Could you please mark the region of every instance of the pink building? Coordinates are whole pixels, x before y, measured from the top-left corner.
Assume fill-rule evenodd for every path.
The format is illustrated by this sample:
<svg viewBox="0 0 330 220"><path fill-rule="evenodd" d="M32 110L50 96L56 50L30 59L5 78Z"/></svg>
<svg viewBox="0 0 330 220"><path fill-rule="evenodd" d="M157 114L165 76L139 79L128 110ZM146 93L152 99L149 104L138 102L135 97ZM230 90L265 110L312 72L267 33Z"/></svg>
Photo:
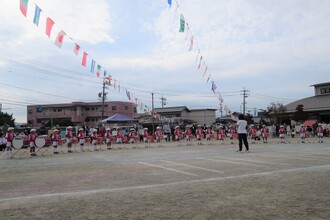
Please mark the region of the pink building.
<svg viewBox="0 0 330 220"><path fill-rule="evenodd" d="M38 105L31 105L27 106L27 120L28 126L33 127L40 127L42 122L53 124L53 121L64 120L68 120L72 121L75 125L79 125L96 126L102 118L102 102L93 102L89 103L81 102L73 102L71 103L60 104ZM113 101L109 102L105 102L104 109L104 119L118 113L134 118L136 117L136 109L134 103L128 102Z"/></svg>

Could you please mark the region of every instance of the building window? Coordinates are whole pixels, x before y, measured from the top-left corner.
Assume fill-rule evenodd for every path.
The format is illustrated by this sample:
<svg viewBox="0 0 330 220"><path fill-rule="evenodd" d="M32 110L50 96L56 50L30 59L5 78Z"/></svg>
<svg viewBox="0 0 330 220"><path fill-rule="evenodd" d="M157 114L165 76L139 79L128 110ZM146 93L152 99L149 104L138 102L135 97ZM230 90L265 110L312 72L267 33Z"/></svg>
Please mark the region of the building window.
<svg viewBox="0 0 330 220"><path fill-rule="evenodd" d="M91 109L89 108L85 108L86 111L89 111Z"/></svg>
<svg viewBox="0 0 330 220"><path fill-rule="evenodd" d="M124 106L125 111L126 110L129 110L129 107L128 106Z"/></svg>
<svg viewBox="0 0 330 220"><path fill-rule="evenodd" d="M322 88L321 90L321 94L326 94L330 93L330 88Z"/></svg>
<svg viewBox="0 0 330 220"><path fill-rule="evenodd" d="M112 106L112 110L117 110L117 106Z"/></svg>

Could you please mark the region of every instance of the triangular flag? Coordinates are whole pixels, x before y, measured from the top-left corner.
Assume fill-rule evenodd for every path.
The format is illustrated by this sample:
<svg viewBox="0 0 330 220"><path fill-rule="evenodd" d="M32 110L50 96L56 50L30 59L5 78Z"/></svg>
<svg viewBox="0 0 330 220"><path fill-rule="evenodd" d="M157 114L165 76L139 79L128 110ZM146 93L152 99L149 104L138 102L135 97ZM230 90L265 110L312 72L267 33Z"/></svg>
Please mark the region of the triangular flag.
<svg viewBox="0 0 330 220"><path fill-rule="evenodd" d="M198 64L198 69L200 69L202 60L203 60L203 57L201 55L199 65Z"/></svg>
<svg viewBox="0 0 330 220"><path fill-rule="evenodd" d="M212 81L212 85L211 89L215 95L215 89L216 91L217 87L214 81Z"/></svg>
<svg viewBox="0 0 330 220"><path fill-rule="evenodd" d="M41 12L41 10L36 4L35 7L35 13L33 21L34 24L35 22L36 26L38 26Z"/></svg>
<svg viewBox="0 0 330 220"><path fill-rule="evenodd" d="M203 78L206 74L208 69L208 66L206 64L205 70L203 76Z"/></svg>
<svg viewBox="0 0 330 220"><path fill-rule="evenodd" d="M181 13L180 20L180 27L179 32L184 32L185 30L185 19L183 15Z"/></svg>
<svg viewBox="0 0 330 220"><path fill-rule="evenodd" d="M169 7L173 6L172 5L172 0L168 0Z"/></svg>
<svg viewBox="0 0 330 220"><path fill-rule="evenodd" d="M97 77L100 77L101 65L98 64L97 67L97 74L96 72Z"/></svg>
<svg viewBox="0 0 330 220"><path fill-rule="evenodd" d="M84 50L83 55L82 62L82 66L85 66L86 68L87 59L87 55L88 55Z"/></svg>
<svg viewBox="0 0 330 220"><path fill-rule="evenodd" d="M189 46L189 51L192 51L193 47L193 38L194 40L193 36L191 36L190 47Z"/></svg>
<svg viewBox="0 0 330 220"><path fill-rule="evenodd" d="M54 24L54 21L50 18L48 16L46 23L46 35L50 38L51 31Z"/></svg>
<svg viewBox="0 0 330 220"><path fill-rule="evenodd" d="M22 14L26 17L27 13L28 1L30 0L20 0L20 10Z"/></svg>
<svg viewBox="0 0 330 220"><path fill-rule="evenodd" d="M62 29L58 34L56 39L55 41L55 45L60 48L62 47L64 37L66 34Z"/></svg>
<svg viewBox="0 0 330 220"><path fill-rule="evenodd" d="M95 61L92 59L90 71L92 73L94 73L95 65Z"/></svg>
<svg viewBox="0 0 330 220"><path fill-rule="evenodd" d="M73 52L74 52L76 56L78 55L80 50L80 47L76 42L74 48Z"/></svg>

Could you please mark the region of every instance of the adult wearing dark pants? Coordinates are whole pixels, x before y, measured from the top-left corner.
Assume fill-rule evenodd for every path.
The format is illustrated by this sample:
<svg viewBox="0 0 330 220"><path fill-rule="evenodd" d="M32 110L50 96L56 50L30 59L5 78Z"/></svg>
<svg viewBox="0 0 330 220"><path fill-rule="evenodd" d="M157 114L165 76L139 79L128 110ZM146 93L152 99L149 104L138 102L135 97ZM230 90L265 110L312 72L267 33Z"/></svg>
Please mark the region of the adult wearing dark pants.
<svg viewBox="0 0 330 220"><path fill-rule="evenodd" d="M238 119L239 119L236 125L238 127L237 130L238 135L239 139L239 150L236 152L242 152L242 144L244 143L246 150L246 152L249 152L249 147L247 139L247 122L244 118L244 115L242 114L240 114Z"/></svg>

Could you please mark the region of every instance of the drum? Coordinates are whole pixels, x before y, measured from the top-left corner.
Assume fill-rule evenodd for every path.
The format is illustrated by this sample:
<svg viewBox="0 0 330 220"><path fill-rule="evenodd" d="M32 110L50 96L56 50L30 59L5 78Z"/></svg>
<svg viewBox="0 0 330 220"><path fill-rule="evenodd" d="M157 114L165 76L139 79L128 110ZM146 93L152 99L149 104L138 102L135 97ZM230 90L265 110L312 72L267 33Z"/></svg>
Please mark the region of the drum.
<svg viewBox="0 0 330 220"><path fill-rule="evenodd" d="M40 135L36 137L34 142L36 147L39 148L47 147L51 145L52 143L51 138L47 135Z"/></svg>
<svg viewBox="0 0 330 220"><path fill-rule="evenodd" d="M18 150L22 148L22 147L25 148L29 147L29 138L27 136L23 135L22 136L18 136L14 137L13 142L12 140L12 145L14 149Z"/></svg>

